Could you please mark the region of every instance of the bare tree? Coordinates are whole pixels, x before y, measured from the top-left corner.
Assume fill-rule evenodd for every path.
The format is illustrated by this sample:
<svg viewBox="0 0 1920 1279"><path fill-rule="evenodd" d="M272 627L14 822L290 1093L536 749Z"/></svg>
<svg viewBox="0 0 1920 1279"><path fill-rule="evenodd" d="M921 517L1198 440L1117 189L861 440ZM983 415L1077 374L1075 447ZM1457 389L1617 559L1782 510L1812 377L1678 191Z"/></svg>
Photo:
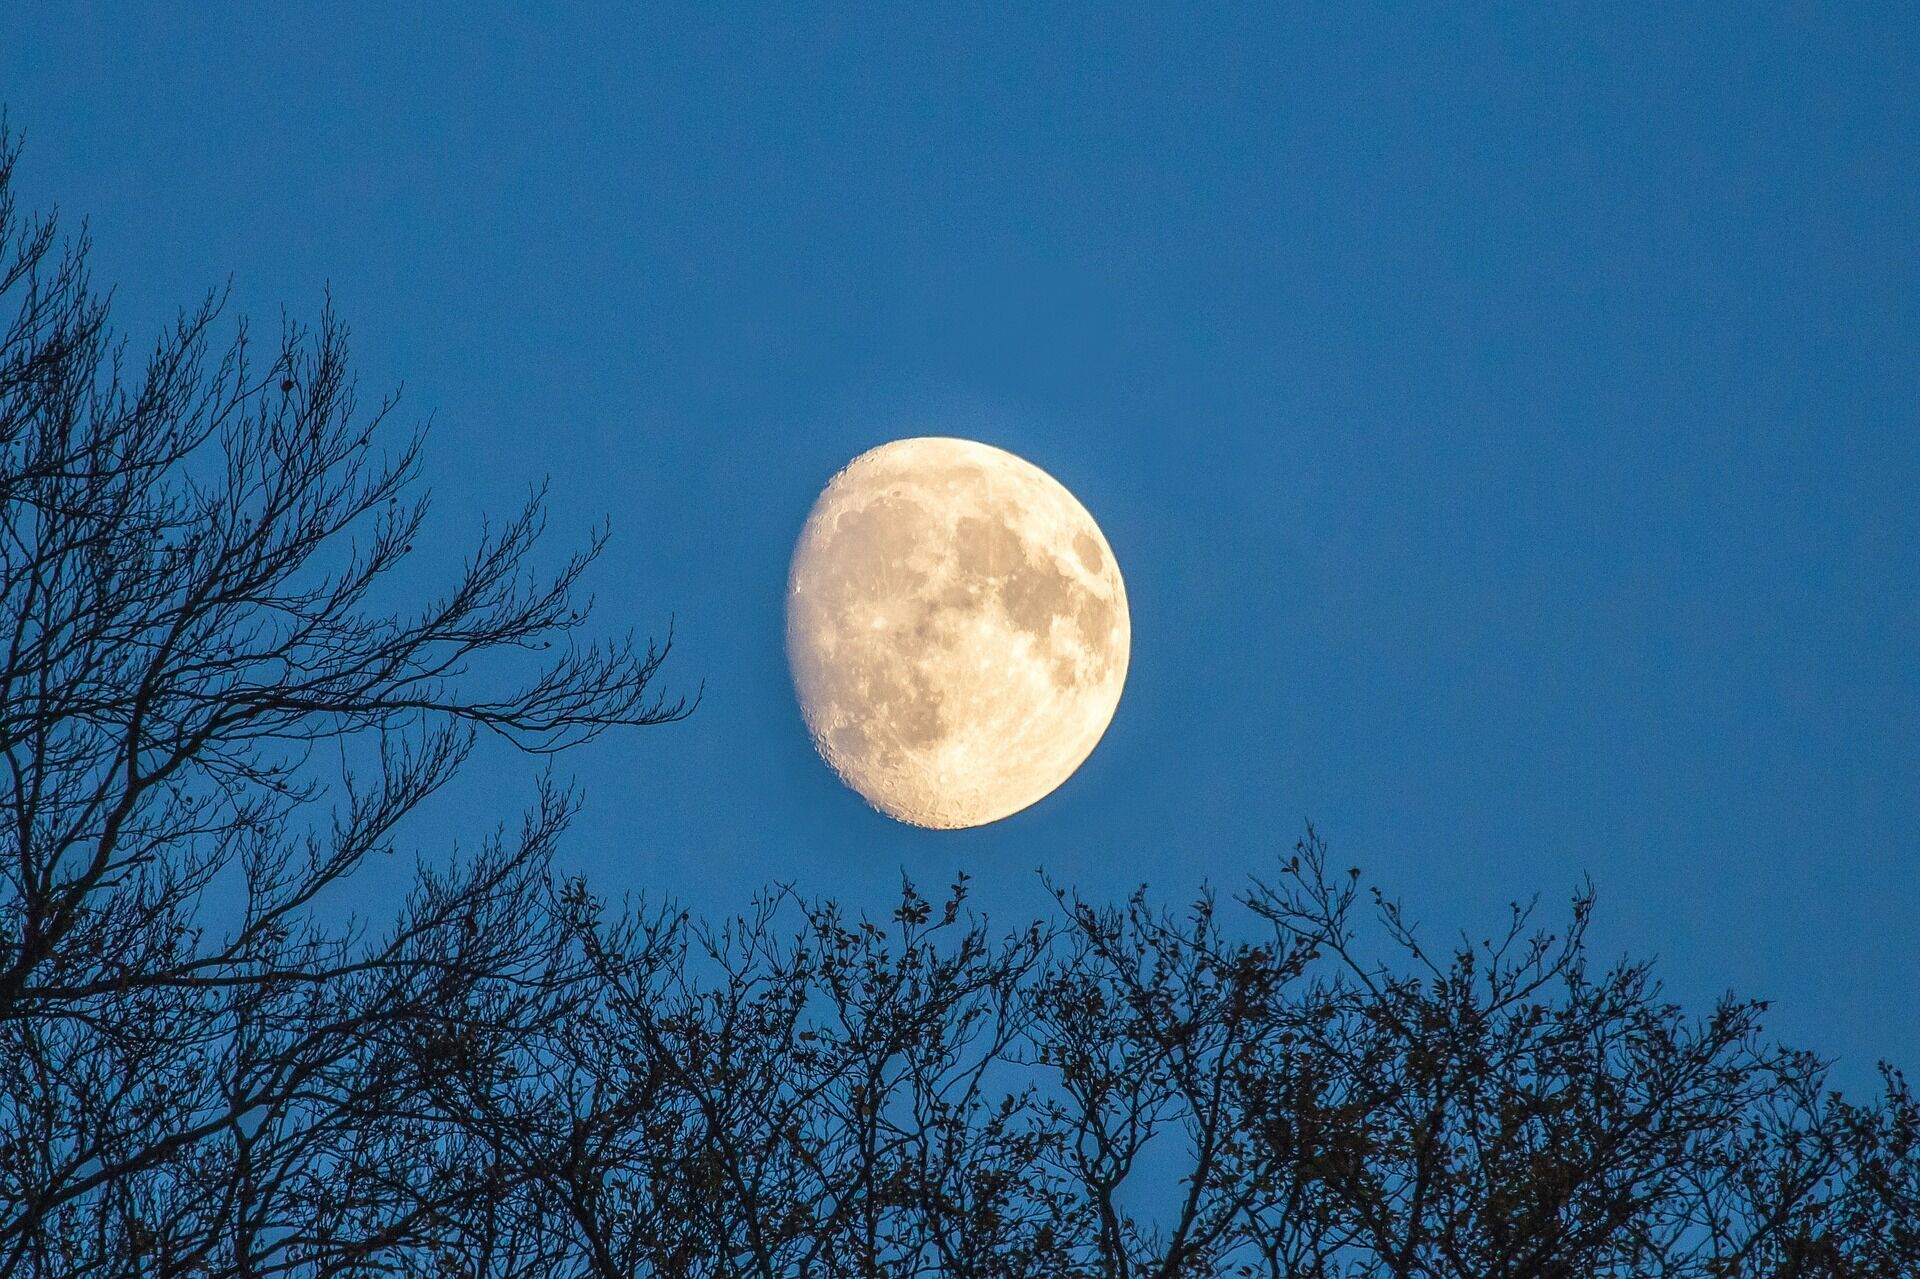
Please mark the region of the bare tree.
<svg viewBox="0 0 1920 1279"><path fill-rule="evenodd" d="M415 1105L406 1063L443 1023L449 986L484 985L492 1034L544 1005L520 994L555 929L544 910L545 862L572 799L548 785L524 823L454 870L422 874L396 917L377 926L326 926L317 908L329 889L390 848L396 825L453 776L483 732L536 752L553 752L614 725L662 723L685 710L651 691L664 649L584 641L579 586L600 539L535 577L531 559L544 522L537 494L506 524L484 532L444 589L381 594L424 531L418 434L381 447L390 400L360 411L348 371L344 330L329 312L311 332L289 325L261 359L244 329L215 350L216 299L186 313L133 373L87 276L85 237L61 248L53 219L20 215L11 182L16 147L0 136L0 290L15 310L0 339L0 590L6 621L0 687L0 1272L125 1274L337 1269L402 1245L470 1170L412 1161L434 1122ZM446 1023L442 1040L478 1032Z"/></svg>
<svg viewBox="0 0 1920 1279"><path fill-rule="evenodd" d="M1763 1004L1727 998L1697 1021L1665 999L1647 964L1625 962L1594 973L1585 942L1592 892L1580 892L1558 933L1532 927L1532 907L1514 903L1504 931L1478 941L1463 935L1439 953L1423 941L1398 904L1374 893L1374 907L1394 963L1365 957L1352 919L1359 877L1329 875L1323 845L1311 834L1288 863L1281 887L1258 885L1245 901L1286 942L1306 945L1334 966L1315 986L1284 1120L1273 1132L1273 1154L1310 1172L1332 1240L1349 1273L1389 1276L1507 1277L1782 1274L1758 1260L1783 1244L1785 1222L1831 1215L1819 1187L1846 1162L1832 1143L1842 1113L1827 1105L1824 1064L1810 1054L1769 1046L1760 1036Z"/></svg>
<svg viewBox="0 0 1920 1279"><path fill-rule="evenodd" d="M578 588L601 540L534 575L540 497L479 540L437 594L406 559L425 528L417 435L380 446L391 402L356 408L340 324L287 328L262 360L242 330L216 350L213 300L184 316L132 373L85 273L85 247L12 206L12 145L0 139L0 290L15 310L0 338L0 753L0 1275L578 1277L1065 1279L1889 1278L1920 1274L1920 1108L1895 1070L1870 1103L1840 1096L1820 1059L1767 1041L1761 1004L1727 998L1696 1018L1666 999L1646 963L1594 964L1588 950L1589 889L1551 932L1517 903L1499 935L1434 943L1309 832L1269 881L1169 910L1141 892L1113 907L1058 889L1047 917L1001 933L970 909L965 878L934 900L907 885L890 916L869 920L785 886L715 923L642 900L613 909L549 866L574 796L544 779L531 809L471 854L414 871L389 918L349 919L332 891L394 848L401 822L452 779L483 737L548 755L617 725L661 724L687 708L652 691L665 649L586 640Z"/></svg>
<svg viewBox="0 0 1920 1279"><path fill-rule="evenodd" d="M1324 846L1310 834L1270 884L1251 885L1230 928L1211 895L1169 912L1140 894L1112 909L1060 893L1056 916L1000 938L966 909L963 883L938 907L908 887L890 920L863 921L784 889L720 927L668 910L609 912L576 881L560 911L589 973L559 1014L480 1074L442 1076L437 1105L461 1119L475 1159L518 1169L507 1193L461 1215L436 1245L458 1273L624 1276L1396 1276L1891 1276L1915 1273L1920 1122L1897 1075L1880 1103L1857 1106L1829 1090L1821 1061L1764 1042L1758 1004L1728 999L1697 1020L1665 1000L1644 963L1590 968L1584 891L1560 932L1540 932L1518 905L1501 935L1433 951L1391 900L1373 899L1377 928L1361 927L1359 873L1329 872ZM508 1218L513 1251L495 1244Z"/></svg>

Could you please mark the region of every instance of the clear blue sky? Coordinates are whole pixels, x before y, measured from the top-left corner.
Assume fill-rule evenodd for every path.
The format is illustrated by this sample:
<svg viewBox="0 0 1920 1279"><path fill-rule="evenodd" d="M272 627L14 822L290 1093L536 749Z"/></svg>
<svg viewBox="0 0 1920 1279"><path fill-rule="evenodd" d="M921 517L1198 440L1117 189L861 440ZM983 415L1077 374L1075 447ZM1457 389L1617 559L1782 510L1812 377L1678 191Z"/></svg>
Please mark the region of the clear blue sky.
<svg viewBox="0 0 1920 1279"><path fill-rule="evenodd" d="M1659 954L1674 992L1695 1001L1728 987L1775 999L1780 1034L1843 1055L1852 1080L1879 1054L1920 1065L1920 808L1920 19L1909 5L1316 6L1314 11L924 6L743 7L12 4L0 12L0 96L27 135L26 196L92 219L98 273L141 342L174 306L231 277L237 306L272 326L281 306L311 317L330 285L372 392L404 379L409 412L436 417L430 472L447 545L549 474L562 530L611 514L618 539L596 582L608 622L680 631L671 678L708 694L690 723L608 739L569 762L590 798L566 855L606 892L664 891L716 912L775 877L878 905L902 870L936 885L964 865L1003 915L1036 906L1035 865L1096 894L1236 885L1315 820L1336 849L1438 926L1478 926L1535 890L1558 902L1585 871L1600 885L1602 947ZM1060 477L1099 518L1128 574L1135 664L1116 722L1088 764L1054 797L1000 825L961 834L917 832L870 813L810 753L780 655L780 594L791 541L821 483L862 448L916 432L970 435L1016 451ZM527 762L490 755L440 821L471 839L485 813L526 794Z"/></svg>

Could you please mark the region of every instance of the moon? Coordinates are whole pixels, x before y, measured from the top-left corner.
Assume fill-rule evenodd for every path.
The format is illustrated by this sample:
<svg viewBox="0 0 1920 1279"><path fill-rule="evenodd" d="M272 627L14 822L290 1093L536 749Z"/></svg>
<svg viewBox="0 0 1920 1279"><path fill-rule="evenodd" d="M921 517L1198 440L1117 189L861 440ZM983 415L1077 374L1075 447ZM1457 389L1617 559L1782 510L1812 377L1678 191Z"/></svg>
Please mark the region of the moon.
<svg viewBox="0 0 1920 1279"><path fill-rule="evenodd" d="M826 485L804 525L791 561L786 606L787 650L800 707L818 752L848 785L882 813L915 826L950 830L986 824L1026 808L1058 788L1094 750L1115 713L1130 661L1130 620L1123 581L1111 548L1087 510L1046 471L1006 451L964 439L925 437L893 441L858 456Z"/></svg>

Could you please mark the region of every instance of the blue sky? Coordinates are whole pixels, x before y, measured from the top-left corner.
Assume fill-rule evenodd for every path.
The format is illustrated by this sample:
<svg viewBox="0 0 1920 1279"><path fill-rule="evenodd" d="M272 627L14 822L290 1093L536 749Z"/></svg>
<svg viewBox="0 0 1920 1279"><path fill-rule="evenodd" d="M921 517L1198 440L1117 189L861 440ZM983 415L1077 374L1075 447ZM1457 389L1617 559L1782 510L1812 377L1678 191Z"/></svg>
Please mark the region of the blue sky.
<svg viewBox="0 0 1920 1279"><path fill-rule="evenodd" d="M1920 17L1899 5L1211 8L1206 15L1130 8L617 6L445 6L14 4L0 16L0 97L27 138L24 194L91 220L97 272L136 336L221 281L256 321L314 314L330 288L371 393L404 380L406 414L435 418L429 474L447 547L548 475L561 531L611 515L617 539L595 582L608 623L679 634L669 679L707 694L689 723L607 739L567 762L589 799L565 856L608 893L650 891L723 912L774 878L879 906L904 872L936 885L964 866L1001 917L1038 907L1037 865L1099 896L1146 881L1170 897L1265 870L1306 821L1437 928L1480 927L1534 891L1557 903L1585 872L1599 884L1601 947L1660 956L1672 991L1698 1001L1729 987L1773 999L1780 1034L1841 1055L1850 1081L1883 1054L1920 1066L1920 573ZM887 438L961 434L1011 449L1057 475L1098 517L1127 575L1135 630L1131 680L1106 741L1061 792L1003 824L958 834L895 826L840 787L807 746L781 657L780 598L791 543L819 486L851 456ZM489 755L417 840L437 849L528 790L529 762Z"/></svg>

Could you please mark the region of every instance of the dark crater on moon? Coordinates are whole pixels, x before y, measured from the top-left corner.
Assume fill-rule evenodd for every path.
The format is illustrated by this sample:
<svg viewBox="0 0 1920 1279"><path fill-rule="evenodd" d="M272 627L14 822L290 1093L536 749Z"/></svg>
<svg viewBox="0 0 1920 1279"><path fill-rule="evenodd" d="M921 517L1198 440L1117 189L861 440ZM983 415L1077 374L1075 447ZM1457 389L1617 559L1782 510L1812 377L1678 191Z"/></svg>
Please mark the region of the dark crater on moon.
<svg viewBox="0 0 1920 1279"><path fill-rule="evenodd" d="M886 707L888 742L913 747L929 746L946 736L949 727L941 713L942 696L920 671L907 671L904 684L895 670L870 667L860 672L856 687L863 705ZM840 723L828 736L834 750L855 754L865 754L870 735L859 720Z"/></svg>
<svg viewBox="0 0 1920 1279"><path fill-rule="evenodd" d="M834 521L834 534L826 560L840 568L840 591L845 594L847 581L873 584L886 596L910 595L926 583L928 574L908 564L908 555L935 532L936 522L922 505L902 497L883 496L864 506L842 512Z"/></svg>
<svg viewBox="0 0 1920 1279"><path fill-rule="evenodd" d="M1114 616L1112 604L1087 590L1044 551L1038 559L1029 554L1031 546L1003 521L969 516L956 521L956 560L965 580L984 576L994 582L1001 605L1014 625L1044 642L1048 640L1054 619L1065 616L1072 620L1103 675L1107 664L1106 642ZM1083 532L1075 537L1074 550L1091 571L1097 572L1104 559L1097 544ZM1052 678L1063 687L1081 682L1074 663L1062 658L1052 664Z"/></svg>
<svg viewBox="0 0 1920 1279"><path fill-rule="evenodd" d="M1055 685L1065 689L1104 678L1112 665L1109 644L1115 606L1087 589L1072 572L1001 519L963 515L952 527L953 574L935 585L934 574L909 563L910 556L940 541L944 524L923 505L896 490L837 515L823 561L836 567L818 601L838 621L850 649L870 654L851 667L863 705L888 707L887 734L903 746L925 746L940 740L947 732L940 689L913 666L874 659L875 643L893 648L906 640L950 650L962 641L960 622L996 602L1012 625L1033 637ZM882 629L870 631L850 619L854 602L878 598L906 606ZM1071 550L1089 572L1101 573L1107 560L1096 540L1083 532L1075 536ZM834 748L851 752L864 749L871 732L849 722L834 729ZM1055 619L1065 619L1078 630L1084 652L1050 650Z"/></svg>

